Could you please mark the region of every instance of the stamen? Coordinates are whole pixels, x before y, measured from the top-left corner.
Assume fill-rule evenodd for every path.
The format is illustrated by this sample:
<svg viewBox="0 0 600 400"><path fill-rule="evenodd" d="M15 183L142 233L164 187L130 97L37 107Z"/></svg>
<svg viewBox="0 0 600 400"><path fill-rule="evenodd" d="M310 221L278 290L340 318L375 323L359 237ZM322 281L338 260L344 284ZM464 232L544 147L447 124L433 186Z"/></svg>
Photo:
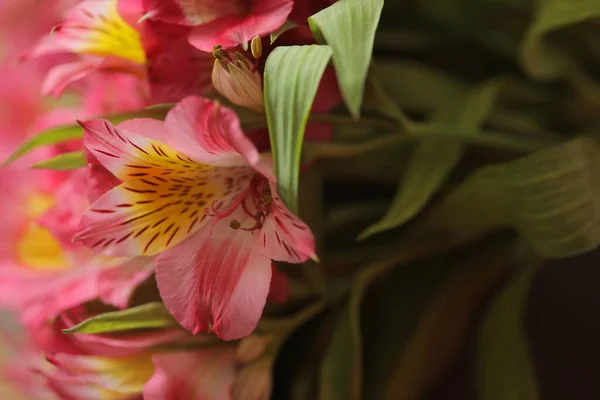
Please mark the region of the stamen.
<svg viewBox="0 0 600 400"><path fill-rule="evenodd" d="M223 219L231 215L237 208L243 202L247 196L252 186L249 186L233 201L229 208L222 212L217 211L216 206L217 203L222 203L221 200L216 200L211 203L210 210L205 208L205 214L211 217L217 217L212 223L210 229L210 233L211 237L214 236L213 231L215 225Z"/></svg>

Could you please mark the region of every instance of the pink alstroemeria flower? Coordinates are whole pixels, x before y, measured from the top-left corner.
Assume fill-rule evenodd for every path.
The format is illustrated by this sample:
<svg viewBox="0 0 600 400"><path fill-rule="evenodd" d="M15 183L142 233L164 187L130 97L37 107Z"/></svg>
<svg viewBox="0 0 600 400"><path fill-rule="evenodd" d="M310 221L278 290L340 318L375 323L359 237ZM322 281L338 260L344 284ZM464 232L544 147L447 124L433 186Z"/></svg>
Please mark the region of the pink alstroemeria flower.
<svg viewBox="0 0 600 400"><path fill-rule="evenodd" d="M101 257L83 246L66 245L66 237L72 237L78 208L82 212L88 205L84 183L80 182L85 179L85 170L78 171L68 180L62 183L55 172L41 172L10 167L0 169L0 180L4 187L0 195L0 215L4 224L0 234L0 305L19 311L22 322L28 325L38 326L62 312L85 302L98 298L119 308L125 307L135 286L146 279L153 271L150 258L140 257L124 259Z"/></svg>
<svg viewBox="0 0 600 400"><path fill-rule="evenodd" d="M268 295L271 277L271 260L299 263L316 257L314 238L309 228L287 209L276 193L273 175L266 157L261 155L242 131L239 120L233 111L209 100L198 97L188 97L173 108L164 122L146 119L130 120L116 127L104 120L83 121L84 143L91 154L123 183L108 192L94 203L82 218L81 229L76 238L88 246L109 255L158 255L155 268L158 286L165 305L181 324L193 333L212 331L227 341L248 335L256 326Z"/></svg>
<svg viewBox="0 0 600 400"><path fill-rule="evenodd" d="M65 22L56 27L52 33L42 38L32 50L25 55L25 59L35 58L51 54L72 54L80 56L73 61L61 64L50 70L42 87L42 94L59 96L69 84L87 77L96 71L104 72L104 80L116 73L132 75L141 82L135 90L130 92L129 97L140 97L139 91L146 90L145 83L149 84L151 103L177 101L186 95L204 93L210 88L210 72L212 65L212 58L210 54L199 51L186 42L189 28L174 26L148 21L137 23L143 14L142 0L83 0L71 10ZM148 94L142 94L142 98L147 98Z"/></svg>
<svg viewBox="0 0 600 400"><path fill-rule="evenodd" d="M246 43L256 36L263 37L273 32L284 24L293 7L293 0L167 0L147 0L148 18L170 23L194 27L189 34L189 42L198 49L208 52L217 44L227 48Z"/></svg>

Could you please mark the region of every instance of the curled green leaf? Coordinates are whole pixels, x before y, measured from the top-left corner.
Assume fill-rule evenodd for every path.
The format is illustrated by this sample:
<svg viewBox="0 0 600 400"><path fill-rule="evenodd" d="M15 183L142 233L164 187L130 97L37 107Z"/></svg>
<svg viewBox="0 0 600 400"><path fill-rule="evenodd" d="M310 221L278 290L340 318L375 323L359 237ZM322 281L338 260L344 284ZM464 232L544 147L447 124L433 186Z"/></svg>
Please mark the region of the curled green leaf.
<svg viewBox="0 0 600 400"><path fill-rule="evenodd" d="M125 310L105 313L90 318L69 329L64 330L65 333L79 333L94 334L115 332L138 329L163 328L177 328L180 326L173 317L167 311L163 303L159 302L152 302Z"/></svg>

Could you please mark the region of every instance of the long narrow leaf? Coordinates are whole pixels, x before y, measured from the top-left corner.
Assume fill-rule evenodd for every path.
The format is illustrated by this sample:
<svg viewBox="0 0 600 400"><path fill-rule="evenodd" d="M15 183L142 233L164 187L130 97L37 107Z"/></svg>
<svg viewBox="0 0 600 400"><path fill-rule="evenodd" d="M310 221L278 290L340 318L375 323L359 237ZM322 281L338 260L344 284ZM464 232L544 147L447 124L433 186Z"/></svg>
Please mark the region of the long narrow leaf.
<svg viewBox="0 0 600 400"><path fill-rule="evenodd" d="M65 333L85 333L89 334L106 333L137 329L160 328L175 328L179 326L175 320L168 312L162 302L153 302L121 311L109 312L92 317L69 329L64 330Z"/></svg>
<svg viewBox="0 0 600 400"><path fill-rule="evenodd" d="M279 47L270 54L265 67L264 86L266 110L276 175L278 180L277 185L279 194L292 211L297 212L297 196L300 159L303 139L309 114L321 77L332 54L331 49L327 46L301 46Z"/></svg>
<svg viewBox="0 0 600 400"><path fill-rule="evenodd" d="M79 139L84 135L80 125L74 124L56 127L42 132L27 141L23 144L9 157L0 165L4 166L9 165L22 156L42 146L56 144L75 139ZM163 119L172 106L169 103L165 105L157 105L145 110L111 116L101 117L109 120L114 124L133 118L146 118Z"/></svg>
<svg viewBox="0 0 600 400"><path fill-rule="evenodd" d="M372 55L375 33L383 6L384 0L341 0L309 18L309 24L318 40L327 44L332 48L334 65L336 69L341 91L349 110L355 118L359 118L365 83Z"/></svg>

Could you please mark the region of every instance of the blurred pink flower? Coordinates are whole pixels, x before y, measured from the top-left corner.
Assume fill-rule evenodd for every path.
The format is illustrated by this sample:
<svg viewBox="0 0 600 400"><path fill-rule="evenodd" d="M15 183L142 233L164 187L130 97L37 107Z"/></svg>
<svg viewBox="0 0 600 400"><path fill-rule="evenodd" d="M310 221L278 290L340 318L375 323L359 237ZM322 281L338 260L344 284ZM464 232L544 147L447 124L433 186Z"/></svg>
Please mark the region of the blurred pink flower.
<svg viewBox="0 0 600 400"><path fill-rule="evenodd" d="M299 263L316 256L314 238L308 227L288 210L276 193L269 157L261 156L242 131L239 120L234 112L214 102L197 97L188 97L170 111L165 121L137 119L125 122L115 128L107 121L100 120L80 122L85 130L85 143L88 150L123 183L97 200L83 216L77 239L90 247L109 255L159 255L156 262L156 271L159 290L167 308L183 326L194 333L211 330L225 340L246 336L254 329L262 312L269 290L271 278L271 260Z"/></svg>
<svg viewBox="0 0 600 400"><path fill-rule="evenodd" d="M256 36L262 37L270 34L283 25L292 9L293 0L196 0L190 1L182 0L147 0L147 18L170 23L193 27L189 35L189 42L198 49L208 52L215 46L219 45L228 48L247 43Z"/></svg>
<svg viewBox="0 0 600 400"><path fill-rule="evenodd" d="M151 355L147 353L132 356L120 357L107 357L92 355L83 355L59 353L48 357L48 361L55 367L42 371L47 384L61 399L84 400L96 400L100 399L113 400L140 399L143 388L154 372Z"/></svg>
<svg viewBox="0 0 600 400"><path fill-rule="evenodd" d="M55 177L57 173L22 170L16 168L1 168L0 175L4 190L0 193L0 214L5 224L0 234L0 304L17 310L25 324L39 325L67 310L84 302L98 298L107 303L121 308L126 306L132 290L152 273L151 259L142 257L123 259L101 257L82 246L72 246L69 239L74 231L80 212L88 205L85 188L85 171L78 171L67 182Z"/></svg>
<svg viewBox="0 0 600 400"><path fill-rule="evenodd" d="M210 86L210 72L212 65L212 56L208 53L201 53L186 42L189 29L182 27L169 27L164 24L148 21L137 23L143 12L140 0L84 0L71 10L65 22L55 28L53 33L42 38L30 52L26 54L25 59L37 58L50 54L76 54L81 56L71 62L59 64L49 72L43 85L43 93L58 96L71 83L88 77L97 72L104 72L103 80L110 81L114 75L131 75L139 82L131 87L126 97L137 99L146 103L177 101L186 95L206 92Z"/></svg>

